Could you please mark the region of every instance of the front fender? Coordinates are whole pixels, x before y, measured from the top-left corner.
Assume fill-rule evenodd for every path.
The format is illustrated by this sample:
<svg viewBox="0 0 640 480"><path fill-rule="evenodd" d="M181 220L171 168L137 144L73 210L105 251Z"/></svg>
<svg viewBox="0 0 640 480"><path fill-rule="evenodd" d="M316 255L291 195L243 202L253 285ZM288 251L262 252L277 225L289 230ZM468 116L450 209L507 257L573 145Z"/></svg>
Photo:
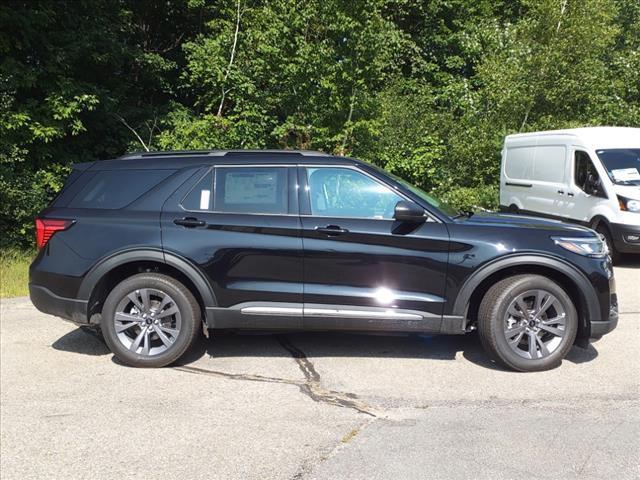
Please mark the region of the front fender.
<svg viewBox="0 0 640 480"><path fill-rule="evenodd" d="M452 315L466 316L472 295L482 282L494 274L506 269L519 266L538 266L552 269L570 279L576 286L580 294L582 303L586 308L587 318L583 319L585 322L584 326L588 325L589 319L598 319L600 315L596 290L585 275L571 264L558 258L537 254L516 254L499 258L481 267L468 277L459 292L453 307Z"/></svg>

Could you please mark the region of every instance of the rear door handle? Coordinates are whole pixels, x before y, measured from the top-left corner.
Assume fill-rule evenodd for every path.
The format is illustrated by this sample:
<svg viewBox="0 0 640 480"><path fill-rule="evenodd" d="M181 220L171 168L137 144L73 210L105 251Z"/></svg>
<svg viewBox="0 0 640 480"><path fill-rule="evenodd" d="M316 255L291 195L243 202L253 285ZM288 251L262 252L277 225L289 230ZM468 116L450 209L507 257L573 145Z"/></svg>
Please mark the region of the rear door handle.
<svg viewBox="0 0 640 480"><path fill-rule="evenodd" d="M565 190L558 190L557 193L562 194L566 193L563 191Z"/></svg>
<svg viewBox="0 0 640 480"><path fill-rule="evenodd" d="M573 197L574 195L574 193L573 192L569 192L566 194L570 197Z"/></svg>
<svg viewBox="0 0 640 480"><path fill-rule="evenodd" d="M206 222L193 217L187 217L185 218L180 219L176 219L172 222L177 225L183 226L189 228L204 226L206 225Z"/></svg>
<svg viewBox="0 0 640 480"><path fill-rule="evenodd" d="M344 234L349 233L349 230L336 225L328 225L324 227L315 227L315 231L321 233L331 236Z"/></svg>

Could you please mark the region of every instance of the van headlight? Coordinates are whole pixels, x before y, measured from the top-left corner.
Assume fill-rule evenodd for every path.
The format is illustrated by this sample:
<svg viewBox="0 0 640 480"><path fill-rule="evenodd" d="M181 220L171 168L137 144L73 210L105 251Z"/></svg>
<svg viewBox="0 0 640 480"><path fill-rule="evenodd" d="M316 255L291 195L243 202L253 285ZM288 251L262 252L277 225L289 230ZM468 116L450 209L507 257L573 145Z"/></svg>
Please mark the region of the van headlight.
<svg viewBox="0 0 640 480"><path fill-rule="evenodd" d="M595 237L582 237L578 238L560 237L552 237L555 244L567 250L577 254L594 258L602 258L609 254L606 242L599 236Z"/></svg>
<svg viewBox="0 0 640 480"><path fill-rule="evenodd" d="M619 206L622 211L636 212L640 213L640 200L629 199L618 195L617 197L619 202Z"/></svg>

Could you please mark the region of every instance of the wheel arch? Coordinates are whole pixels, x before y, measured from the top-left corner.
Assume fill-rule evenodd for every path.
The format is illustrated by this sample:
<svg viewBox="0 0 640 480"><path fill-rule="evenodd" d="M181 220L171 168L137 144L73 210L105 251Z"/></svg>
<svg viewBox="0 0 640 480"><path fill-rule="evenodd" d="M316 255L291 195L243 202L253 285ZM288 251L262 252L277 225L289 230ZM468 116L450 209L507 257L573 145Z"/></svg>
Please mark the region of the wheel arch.
<svg viewBox="0 0 640 480"><path fill-rule="evenodd" d="M601 224L605 225L610 232L612 230L611 229L609 225L609 220L604 216L600 214L596 215L591 219L588 226L594 230Z"/></svg>
<svg viewBox="0 0 640 480"><path fill-rule="evenodd" d="M485 294L492 285L501 280L510 276L521 274L539 274L552 279L562 286L571 298L578 312L579 320L578 338L588 338L590 331L590 319L598 318L599 308L595 290L585 275L571 265L559 259L538 255L518 255L500 259L484 266L469 277L460 290L453 307L453 315L465 316L469 325L476 321L480 303Z"/></svg>
<svg viewBox="0 0 640 480"><path fill-rule="evenodd" d="M136 249L117 253L102 260L90 270L81 284L77 297L88 302L87 316L90 323L93 315L100 313L103 301L114 286L121 281L137 273L153 271L171 276L182 283L192 292L202 309L203 319L207 316L208 309L217 305L216 299L209 283L202 272L189 261L174 254L167 253L159 249Z"/></svg>

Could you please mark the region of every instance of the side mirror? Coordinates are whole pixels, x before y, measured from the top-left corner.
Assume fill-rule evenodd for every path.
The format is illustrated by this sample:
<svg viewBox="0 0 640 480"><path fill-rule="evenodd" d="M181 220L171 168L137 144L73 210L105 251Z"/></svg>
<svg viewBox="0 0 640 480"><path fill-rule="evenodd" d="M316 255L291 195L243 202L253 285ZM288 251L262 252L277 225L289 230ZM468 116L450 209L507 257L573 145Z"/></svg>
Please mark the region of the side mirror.
<svg viewBox="0 0 640 480"><path fill-rule="evenodd" d="M413 202L405 201L399 201L396 205L394 211L394 219L401 222L418 223L424 223L427 219L424 209Z"/></svg>

